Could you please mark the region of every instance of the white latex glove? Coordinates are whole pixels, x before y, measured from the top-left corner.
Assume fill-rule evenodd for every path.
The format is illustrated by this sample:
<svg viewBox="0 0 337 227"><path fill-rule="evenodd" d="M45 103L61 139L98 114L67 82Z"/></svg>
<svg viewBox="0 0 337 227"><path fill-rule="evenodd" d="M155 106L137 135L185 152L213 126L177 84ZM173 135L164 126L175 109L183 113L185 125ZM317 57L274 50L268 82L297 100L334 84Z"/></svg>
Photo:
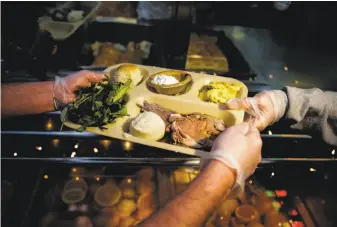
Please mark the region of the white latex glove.
<svg viewBox="0 0 337 227"><path fill-rule="evenodd" d="M259 131L255 128L250 128L249 123L242 123L242 124L230 127L218 136L213 145L211 150L209 159L214 159L219 161L223 163L233 170L236 174L236 182L231 193L230 197L237 195L243 191L245 182L246 179L253 174L258 164L261 160L261 154L262 142Z"/></svg>
<svg viewBox="0 0 337 227"><path fill-rule="evenodd" d="M76 93L79 89L87 87L90 87L92 83L96 83L102 81L104 78L104 74L99 73L85 70L83 70L63 78L59 77L55 77L54 87L53 94L55 109L61 109L67 104L75 100L76 98Z"/></svg>
<svg viewBox="0 0 337 227"><path fill-rule="evenodd" d="M261 131L267 127L267 126L271 125L279 120L285 113L288 101L287 96L283 91L279 90L273 90L271 91L264 91L259 93L253 97L249 97L241 99L239 98L231 99L227 101L226 105L228 109L239 110L244 110L248 113L245 117L245 122L248 122L252 127L256 127Z"/></svg>

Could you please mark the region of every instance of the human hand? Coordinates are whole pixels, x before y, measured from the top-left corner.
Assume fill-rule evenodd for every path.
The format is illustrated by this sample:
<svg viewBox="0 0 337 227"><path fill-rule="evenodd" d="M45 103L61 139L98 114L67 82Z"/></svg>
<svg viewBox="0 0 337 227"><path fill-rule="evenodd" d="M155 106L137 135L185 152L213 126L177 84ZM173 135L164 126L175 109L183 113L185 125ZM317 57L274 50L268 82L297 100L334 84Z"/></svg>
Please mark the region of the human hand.
<svg viewBox="0 0 337 227"><path fill-rule="evenodd" d="M63 78L57 77L55 78L53 94L53 97L55 101L55 108L59 110L63 106L75 100L76 96L76 91L77 91L82 88L89 87L90 87L92 83L96 83L102 81L104 77L104 74L99 73L91 71L83 70L76 73L75 73Z"/></svg>
<svg viewBox="0 0 337 227"><path fill-rule="evenodd" d="M226 165L230 168L236 170L236 184L237 188L242 190L246 179L253 174L258 164L261 160L261 154L262 142L259 131L255 128L251 128L248 123L242 123L242 124L230 127L218 136L213 145L210 154L210 159L215 159L220 161ZM238 192L233 193L237 194Z"/></svg>
<svg viewBox="0 0 337 227"><path fill-rule="evenodd" d="M252 126L250 127L255 127L261 131L265 129L267 126L271 125L279 120L285 113L288 100L286 95L283 91L279 90L274 90L270 91L264 91L259 93L253 97L249 97L241 99L239 98L231 99L227 101L226 105L229 109L238 110L243 110L249 113L245 115L245 122L247 122Z"/></svg>

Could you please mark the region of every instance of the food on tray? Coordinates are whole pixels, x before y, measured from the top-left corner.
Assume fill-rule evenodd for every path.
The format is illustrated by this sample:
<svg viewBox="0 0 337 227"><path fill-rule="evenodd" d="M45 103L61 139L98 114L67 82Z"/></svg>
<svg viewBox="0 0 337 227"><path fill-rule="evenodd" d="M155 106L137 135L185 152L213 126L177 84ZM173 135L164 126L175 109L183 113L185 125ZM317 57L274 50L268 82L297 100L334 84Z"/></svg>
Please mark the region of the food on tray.
<svg viewBox="0 0 337 227"><path fill-rule="evenodd" d="M157 205L156 201L153 194L149 193L147 194L141 194L137 200L137 209L142 210L148 209L152 209L156 207Z"/></svg>
<svg viewBox="0 0 337 227"><path fill-rule="evenodd" d="M130 80L133 85L138 85L141 81L143 77L142 74L141 70L135 65L129 64L123 64L117 68L116 72L114 72L113 78L114 82L125 83L123 84L128 83L129 79Z"/></svg>
<svg viewBox="0 0 337 227"><path fill-rule="evenodd" d="M137 172L136 174L138 179L141 180L152 180L152 179L154 176L154 169L150 167L148 168L144 168Z"/></svg>
<svg viewBox="0 0 337 227"><path fill-rule="evenodd" d="M251 205L247 204L245 204L241 206L237 208L236 207L235 214L238 223L242 223L247 224L251 222L256 222L259 218L259 214L255 207Z"/></svg>
<svg viewBox="0 0 337 227"><path fill-rule="evenodd" d="M253 222L254 223L250 223L246 226L249 227L264 227L264 225L260 223L256 222L255 223Z"/></svg>
<svg viewBox="0 0 337 227"><path fill-rule="evenodd" d="M123 179L120 183L120 188L135 188L135 185L136 183L134 179L130 177L127 177Z"/></svg>
<svg viewBox="0 0 337 227"><path fill-rule="evenodd" d="M122 189L122 197L126 199L134 199L136 196L136 191L132 188L130 188L126 187Z"/></svg>
<svg viewBox="0 0 337 227"><path fill-rule="evenodd" d="M161 75L158 75L153 78L152 77L152 82L156 84L163 85L169 85L179 83L179 82L176 78L176 77L169 75L159 74Z"/></svg>
<svg viewBox="0 0 337 227"><path fill-rule="evenodd" d="M169 126L169 118L171 115L177 113L171 110L167 110L169 109L164 108L157 104L151 104L144 100L142 100L137 103L141 108L141 111L144 112L151 112L155 113L160 116L167 126L168 124Z"/></svg>
<svg viewBox="0 0 337 227"><path fill-rule="evenodd" d="M75 227L93 227L93 224L89 217L85 216L78 216L75 220Z"/></svg>
<svg viewBox="0 0 337 227"><path fill-rule="evenodd" d="M130 199L122 199L117 205L117 212L126 213L129 217L137 208L137 206L135 201Z"/></svg>
<svg viewBox="0 0 337 227"><path fill-rule="evenodd" d="M119 227L130 227L134 226L134 225L137 221L137 219L131 216L129 217L128 217L121 219L120 224L119 222Z"/></svg>
<svg viewBox="0 0 337 227"><path fill-rule="evenodd" d="M178 143L183 144L189 147L200 148L211 147L217 135L219 135L225 129L225 125L223 121L219 119L206 115L198 113L183 115L177 114L172 114L169 119L172 124L169 127L172 133L171 135L174 143Z"/></svg>
<svg viewBox="0 0 337 227"><path fill-rule="evenodd" d="M210 84L203 86L199 92L199 98L204 101L209 102L220 104L222 104L226 103L228 99L237 97L239 92L241 88L240 86L225 82L211 82Z"/></svg>
<svg viewBox="0 0 337 227"><path fill-rule="evenodd" d="M223 201L217 209L216 211L218 215L223 217L226 218L230 217L231 215L236 209L239 205L238 201L235 199L231 199Z"/></svg>
<svg viewBox="0 0 337 227"><path fill-rule="evenodd" d="M142 221L146 219L152 215L154 211L152 208L148 208L150 209L141 209L143 210L138 209L135 213L135 217L139 220Z"/></svg>
<svg viewBox="0 0 337 227"><path fill-rule="evenodd" d="M180 184L187 184L191 182L190 175L188 172L184 171L183 171L178 170L173 172L173 180L172 178L173 183Z"/></svg>
<svg viewBox="0 0 337 227"><path fill-rule="evenodd" d="M175 112L167 109L157 104L151 104L145 101L141 103L137 103L142 107L141 111L148 112L153 112L160 116L164 121L168 127L166 128L166 132L170 132L173 142L185 145L189 147L198 148L204 148L211 147L215 138L219 134L225 129L225 125L223 121L219 119L203 114L197 113L183 115L175 113Z"/></svg>
<svg viewBox="0 0 337 227"><path fill-rule="evenodd" d="M67 204L72 204L77 203L81 201L85 198L86 194L82 189L78 188L72 188L70 189L64 190L62 194L62 201Z"/></svg>
<svg viewBox="0 0 337 227"><path fill-rule="evenodd" d="M213 36L199 35L195 33L192 33L190 39L188 50L187 58L185 68L191 70L213 70L225 72L229 72L229 67L227 59L221 51L217 45L217 37Z"/></svg>
<svg viewBox="0 0 337 227"><path fill-rule="evenodd" d="M155 188L155 186L153 182L152 181L144 180L139 180L141 181L137 181L136 188L138 193L141 194L148 194L153 192Z"/></svg>
<svg viewBox="0 0 337 227"><path fill-rule="evenodd" d="M111 206L115 204L120 200L121 196L121 192L117 185L113 186L114 185L107 185L99 188L96 192L94 196L95 201L98 205L102 207Z"/></svg>
<svg viewBox="0 0 337 227"><path fill-rule="evenodd" d="M129 130L131 135L142 138L155 141L160 139L164 137L165 131L165 123L161 118L160 116L155 113L151 112L146 112L139 114L136 118L136 119L131 122Z"/></svg>
<svg viewBox="0 0 337 227"><path fill-rule="evenodd" d="M62 111L61 116L61 120L63 123L68 120L82 126L76 130L81 132L85 130L87 126L94 126L99 128L104 129L104 125L114 122L118 117L127 116L127 110L125 104L123 100L124 95L129 91L131 80L124 84L122 83L115 83L105 80L105 81L91 85L91 87L79 90L77 99L66 106Z"/></svg>

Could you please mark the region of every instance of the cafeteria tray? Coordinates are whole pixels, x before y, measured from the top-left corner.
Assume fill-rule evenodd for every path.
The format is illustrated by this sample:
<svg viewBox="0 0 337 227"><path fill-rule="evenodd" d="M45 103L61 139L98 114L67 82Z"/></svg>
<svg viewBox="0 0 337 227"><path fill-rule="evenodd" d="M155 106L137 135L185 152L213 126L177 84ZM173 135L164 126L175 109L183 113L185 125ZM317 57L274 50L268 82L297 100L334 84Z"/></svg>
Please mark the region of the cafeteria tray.
<svg viewBox="0 0 337 227"><path fill-rule="evenodd" d="M122 117L117 119L116 122L106 125L104 130L100 129L97 127L88 127L86 131L109 137L115 138L167 150L195 156L207 158L209 153L204 151L166 143L148 140L131 136L125 136L128 131L130 123L140 112L140 108L136 104L143 100L160 105L165 108L175 111L181 114L188 114L197 112L215 117L223 120L226 126L231 126L243 122L244 111L230 110L227 109L222 105L201 101L198 97L198 93L201 88L211 82L225 82L237 85L241 88L238 93L238 97L247 97L248 91L246 85L236 79L230 78L191 72L185 72L191 75L192 79L192 82L189 89L184 94L172 96L164 95L155 93L147 87L146 82L149 76L161 72L167 71L168 69L141 65L137 65L141 70L144 79L136 86L131 89L127 96L127 103L126 105L129 116ZM115 65L106 69L105 73L112 76L120 65ZM81 126L70 122L65 122L65 125L73 129L77 129Z"/></svg>

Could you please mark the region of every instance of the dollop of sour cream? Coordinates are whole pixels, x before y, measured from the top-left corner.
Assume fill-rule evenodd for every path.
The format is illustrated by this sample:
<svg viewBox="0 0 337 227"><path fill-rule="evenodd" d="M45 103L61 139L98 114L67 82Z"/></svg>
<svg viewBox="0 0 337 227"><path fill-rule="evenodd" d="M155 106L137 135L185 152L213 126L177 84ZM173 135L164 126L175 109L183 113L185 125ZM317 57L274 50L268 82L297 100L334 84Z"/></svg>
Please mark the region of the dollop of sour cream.
<svg viewBox="0 0 337 227"><path fill-rule="evenodd" d="M175 77L167 75L159 75L155 76L152 80L152 82L157 84L164 85L169 85L179 83L179 82Z"/></svg>

